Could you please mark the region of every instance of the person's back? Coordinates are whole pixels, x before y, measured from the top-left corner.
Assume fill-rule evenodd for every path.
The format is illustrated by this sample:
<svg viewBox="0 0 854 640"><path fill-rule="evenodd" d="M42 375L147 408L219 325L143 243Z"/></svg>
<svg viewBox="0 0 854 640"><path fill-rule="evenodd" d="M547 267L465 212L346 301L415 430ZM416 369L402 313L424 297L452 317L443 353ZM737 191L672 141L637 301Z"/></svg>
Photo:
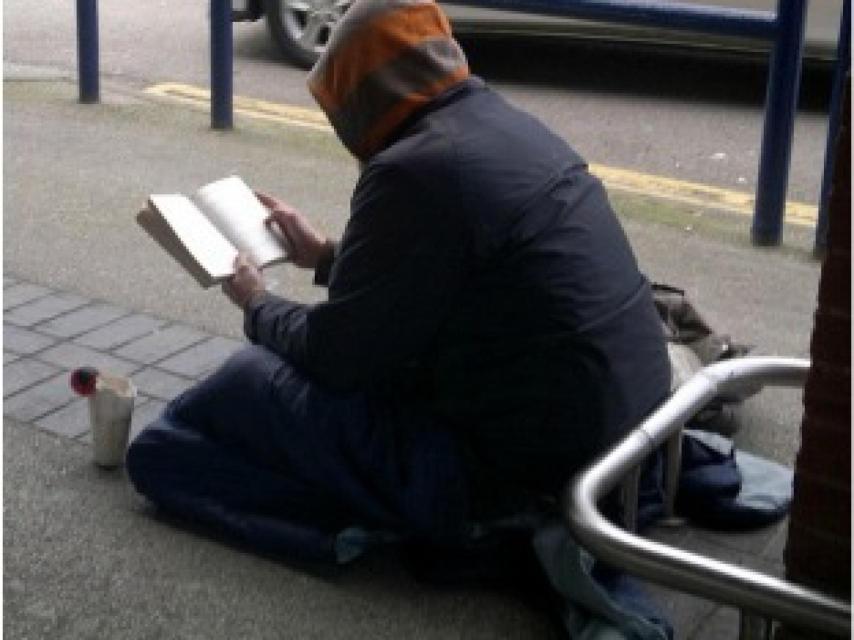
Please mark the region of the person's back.
<svg viewBox="0 0 854 640"><path fill-rule="evenodd" d="M435 335L417 356L431 407L462 433L474 460L490 474L552 492L576 469L651 409L668 392L670 373L660 325L645 278L639 273L632 251L597 179L588 174L584 160L535 119L508 104L475 77L444 94L399 131L391 144L371 159L353 201L357 204L382 180L394 180L407 190L412 205L395 216L422 218L406 222L419 230L411 249L427 251L441 243L462 243L465 259L452 255L453 270L437 264L445 256L441 249L418 280L445 277L444 286L453 291ZM371 213L369 206L354 209L354 217ZM338 293L334 271L330 297Z"/></svg>

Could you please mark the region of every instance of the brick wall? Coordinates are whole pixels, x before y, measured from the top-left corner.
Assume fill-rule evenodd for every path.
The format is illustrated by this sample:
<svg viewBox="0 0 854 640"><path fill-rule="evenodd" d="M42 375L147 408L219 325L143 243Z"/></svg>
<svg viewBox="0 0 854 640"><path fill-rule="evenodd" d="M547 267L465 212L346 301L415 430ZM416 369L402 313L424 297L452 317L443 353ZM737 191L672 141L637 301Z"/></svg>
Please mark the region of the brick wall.
<svg viewBox="0 0 854 640"><path fill-rule="evenodd" d="M805 415L802 425L802 441L795 468L794 501L790 520L785 558L787 579L850 600L851 586L851 215L850 89L847 93L837 152L829 214L828 250L822 267L818 303L811 345L812 365L804 392ZM815 639L824 637L815 633L783 628L776 636L778 640Z"/></svg>

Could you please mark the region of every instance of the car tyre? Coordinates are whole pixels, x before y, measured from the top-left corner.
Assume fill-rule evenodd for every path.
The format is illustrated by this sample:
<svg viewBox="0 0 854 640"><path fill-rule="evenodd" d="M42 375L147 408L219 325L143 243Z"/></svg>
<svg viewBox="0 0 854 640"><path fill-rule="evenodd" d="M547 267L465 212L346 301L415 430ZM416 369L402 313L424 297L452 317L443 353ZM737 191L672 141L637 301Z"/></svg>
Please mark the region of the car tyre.
<svg viewBox="0 0 854 640"><path fill-rule="evenodd" d="M353 0L264 0L266 19L271 35L284 56L290 61L301 68L308 69L315 63L325 48L332 30Z"/></svg>

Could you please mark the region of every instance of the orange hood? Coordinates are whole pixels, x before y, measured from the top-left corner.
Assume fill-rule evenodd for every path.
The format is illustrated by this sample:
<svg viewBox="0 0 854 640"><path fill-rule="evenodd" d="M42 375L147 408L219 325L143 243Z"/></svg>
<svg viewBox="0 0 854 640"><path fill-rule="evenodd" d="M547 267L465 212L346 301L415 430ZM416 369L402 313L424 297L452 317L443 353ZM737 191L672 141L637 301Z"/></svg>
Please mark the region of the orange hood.
<svg viewBox="0 0 854 640"><path fill-rule="evenodd" d="M430 0L355 0L331 35L327 48L308 76L308 88L324 111L342 142L358 158L364 161L383 148L389 137L406 118L437 96L469 76L468 64L459 44L453 39L448 20L436 3Z"/></svg>

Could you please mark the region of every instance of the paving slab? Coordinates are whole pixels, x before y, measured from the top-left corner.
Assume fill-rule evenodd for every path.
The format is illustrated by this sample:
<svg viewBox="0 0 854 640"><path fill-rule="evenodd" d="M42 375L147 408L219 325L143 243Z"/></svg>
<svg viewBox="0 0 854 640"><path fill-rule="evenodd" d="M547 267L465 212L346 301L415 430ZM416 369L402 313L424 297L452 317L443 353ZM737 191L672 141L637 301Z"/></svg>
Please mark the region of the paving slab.
<svg viewBox="0 0 854 640"><path fill-rule="evenodd" d="M57 373L58 368L54 366L41 362L25 359L16 361L4 366L3 373L3 388L4 398L16 393L28 387Z"/></svg>
<svg viewBox="0 0 854 640"><path fill-rule="evenodd" d="M148 367L133 375L133 381L140 392L148 396L164 400L170 400L185 390L195 382L195 380L163 371L155 367Z"/></svg>
<svg viewBox="0 0 854 640"><path fill-rule="evenodd" d="M118 356L144 364L151 364L169 357L205 339L205 334L192 328L182 325L174 325L158 329L146 336L130 342L114 351Z"/></svg>
<svg viewBox="0 0 854 640"><path fill-rule="evenodd" d="M43 350L57 342L56 339L34 331L4 323L3 330L3 348L12 352L23 355L29 355Z"/></svg>
<svg viewBox="0 0 854 640"><path fill-rule="evenodd" d="M37 326L37 330L43 333L60 338L70 338L96 329L128 313L128 311L114 305L100 303L102 304L89 304L83 308L60 316Z"/></svg>
<svg viewBox="0 0 854 640"><path fill-rule="evenodd" d="M86 398L78 398L70 403L35 420L35 425L40 429L62 436L73 438L80 436L90 430L89 403Z"/></svg>
<svg viewBox="0 0 854 640"><path fill-rule="evenodd" d="M111 322L106 325L83 334L75 338L73 342L97 349L111 349L151 333L166 324L165 320L142 314L133 314Z"/></svg>
<svg viewBox="0 0 854 640"><path fill-rule="evenodd" d="M29 327L41 322L82 306L88 303L87 299L75 294L63 293L55 293L25 304L20 305L4 314L4 321L21 326Z"/></svg>
<svg viewBox="0 0 854 640"><path fill-rule="evenodd" d="M231 355L246 344L245 342L216 336L208 339L158 363L158 367L180 375L197 377L209 372L222 363Z"/></svg>
<svg viewBox="0 0 854 640"><path fill-rule="evenodd" d="M3 296L3 307L4 311L48 295L53 292L49 289L43 286L26 283L20 283L4 288Z"/></svg>
<svg viewBox="0 0 854 640"><path fill-rule="evenodd" d="M74 400L75 396L69 385L69 376L64 372L58 375L31 386L10 397L5 398L3 410L5 416L9 416L21 421L32 421L56 410L68 404Z"/></svg>
<svg viewBox="0 0 854 640"><path fill-rule="evenodd" d="M69 370L83 366L91 366L103 371L117 375L127 375L140 368L139 364L102 352L69 342L62 342L38 354L38 359Z"/></svg>

